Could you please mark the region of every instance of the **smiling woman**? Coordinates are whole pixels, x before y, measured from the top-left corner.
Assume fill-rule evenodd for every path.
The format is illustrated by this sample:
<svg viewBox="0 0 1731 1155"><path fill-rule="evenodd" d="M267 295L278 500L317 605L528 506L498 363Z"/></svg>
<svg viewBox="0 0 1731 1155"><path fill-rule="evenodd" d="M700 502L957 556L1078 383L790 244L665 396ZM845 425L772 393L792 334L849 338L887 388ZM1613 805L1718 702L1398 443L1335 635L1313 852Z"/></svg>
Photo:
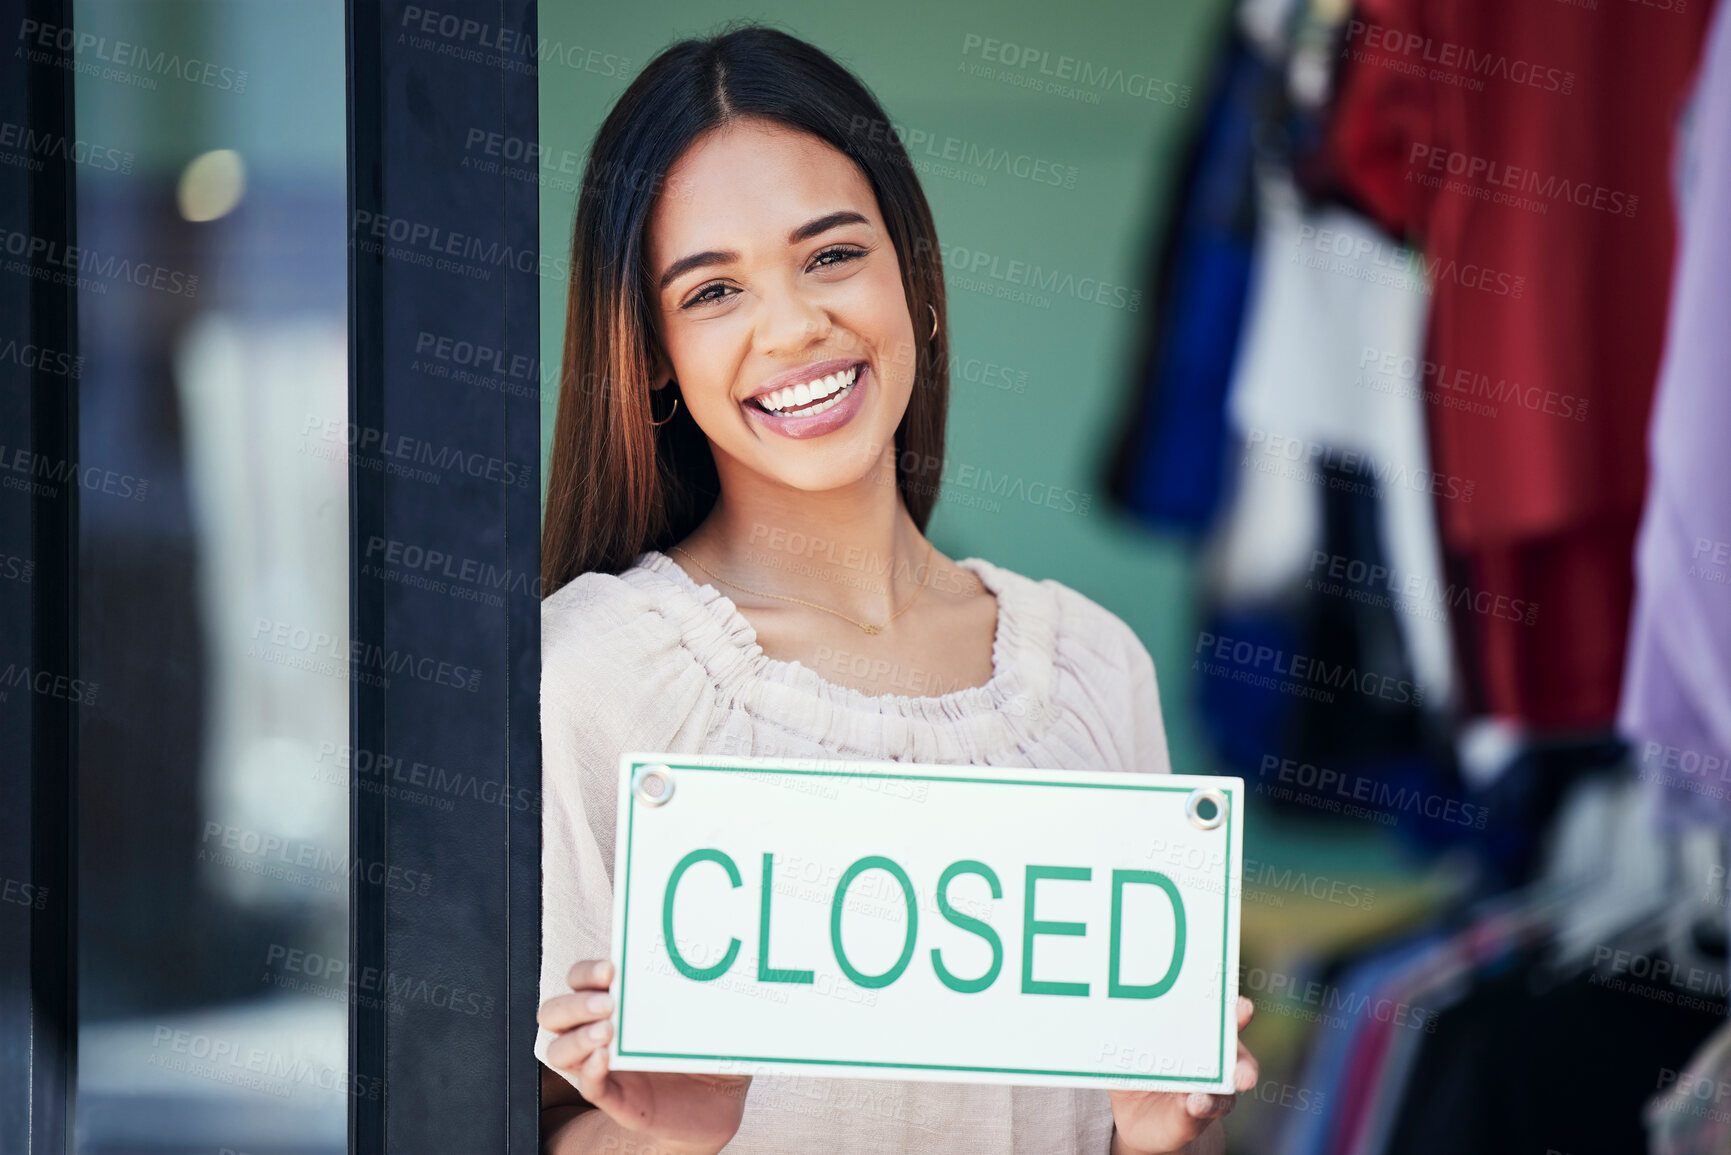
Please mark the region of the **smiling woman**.
<svg viewBox="0 0 1731 1155"><path fill-rule="evenodd" d="M924 536L943 472L948 357L941 263L933 217L905 151L878 128L889 120L867 88L818 48L774 30L750 27L669 47L633 81L602 124L590 153L573 238L564 359L544 532L542 719L545 797L542 1002L536 1053L543 1063L543 1135L548 1152L630 1149L687 1152L1159 1152L1216 1150L1232 1096L924 1082L840 1082L815 1113L804 1080L610 1070L615 771L628 749L1162 773L1170 770L1152 660L1125 622L1066 585L1024 577L979 558L948 559ZM958 686L934 698L883 693L884 685ZM1257 1064L1240 1046L1235 1086L1253 1086ZM840 666L825 659L840 651L870 659Z"/></svg>
<svg viewBox="0 0 1731 1155"><path fill-rule="evenodd" d="M897 375L900 397L879 406L870 439L854 433L849 465L862 470L875 456L892 459L910 516L923 529L937 494L948 397L948 355L935 224L904 152L854 138L855 116L878 106L863 86L808 44L775 33L746 30L729 42L730 65L745 72L713 85L701 42L687 42L665 51L622 96L592 147L574 231L564 356L564 381L600 382L595 389L561 389L544 540L544 579L549 593L584 571L621 572L648 542L662 547L683 540L709 515L721 490L720 461L697 411L711 412L708 378L725 373L738 426L764 410L747 399L850 367ZM790 334L769 333L757 379L739 376L738 335L764 321L793 327ZM704 381L686 369L663 409L672 416L656 420L651 399L675 377L668 358L675 348L705 362ZM602 486L639 500L602 500L602 487L580 487L576 462L593 462ZM834 315L825 303L844 305L857 316L828 335L805 333ZM793 437L806 431L789 413L780 429ZM812 351L837 353L838 364L827 368Z"/></svg>

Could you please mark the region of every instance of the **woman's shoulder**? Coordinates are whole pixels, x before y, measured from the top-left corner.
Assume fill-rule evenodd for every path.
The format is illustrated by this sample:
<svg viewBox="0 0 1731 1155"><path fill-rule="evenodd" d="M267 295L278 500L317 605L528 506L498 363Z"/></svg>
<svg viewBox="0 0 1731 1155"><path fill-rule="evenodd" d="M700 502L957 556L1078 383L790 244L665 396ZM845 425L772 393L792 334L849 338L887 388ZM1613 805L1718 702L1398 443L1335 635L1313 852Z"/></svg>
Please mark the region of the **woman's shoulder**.
<svg viewBox="0 0 1731 1155"><path fill-rule="evenodd" d="M543 600L541 610L541 699L544 742L551 733L593 748L609 767L623 748L659 748L714 696L712 685L691 646L701 638L701 613L666 576L645 567L642 560L619 574L589 572L572 579Z"/></svg>
<svg viewBox="0 0 1731 1155"><path fill-rule="evenodd" d="M1061 657L1083 652L1115 662L1132 663L1148 660L1147 651L1136 632L1121 617L1081 591L1055 578L1035 578L975 557L971 562L988 571L985 575L996 590L1017 596L1017 608L1026 615L1040 616L1049 624L1056 653Z"/></svg>
<svg viewBox="0 0 1731 1155"><path fill-rule="evenodd" d="M622 626L640 618L645 611L654 612L647 595L630 580L627 573L586 572L568 581L541 602L541 627L543 660L567 649L585 645L616 631Z"/></svg>
<svg viewBox="0 0 1731 1155"><path fill-rule="evenodd" d="M1171 771L1157 681L1152 655L1132 627L1113 611L1070 585L1053 578L1035 579L993 566L995 572L984 575L1003 589L1024 593L1018 604L1050 618L1054 701L1061 712L1075 713L1090 741L1112 768L1162 773Z"/></svg>
<svg viewBox="0 0 1731 1155"><path fill-rule="evenodd" d="M543 670L569 674L583 670L603 681L617 682L607 676L663 659L680 646L680 632L670 619L670 602L679 591L639 562L621 573L587 572L575 577L545 598L541 604L541 654Z"/></svg>

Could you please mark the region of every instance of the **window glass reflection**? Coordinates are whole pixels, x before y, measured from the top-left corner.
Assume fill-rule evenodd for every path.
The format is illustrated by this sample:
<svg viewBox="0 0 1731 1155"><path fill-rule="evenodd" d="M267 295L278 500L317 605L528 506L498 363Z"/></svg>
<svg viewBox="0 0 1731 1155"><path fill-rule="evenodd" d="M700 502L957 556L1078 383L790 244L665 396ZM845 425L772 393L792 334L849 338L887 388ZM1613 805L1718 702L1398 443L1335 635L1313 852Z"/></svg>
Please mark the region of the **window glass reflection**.
<svg viewBox="0 0 1731 1155"><path fill-rule="evenodd" d="M341 1152L347 1117L347 999L371 994L344 974L350 877L347 828L348 636L344 9L340 0L213 2L79 0L72 31L51 30L45 45L76 76L80 377L80 464L87 480L81 493L80 670L97 688L80 725L78 1149L83 1152Z"/></svg>

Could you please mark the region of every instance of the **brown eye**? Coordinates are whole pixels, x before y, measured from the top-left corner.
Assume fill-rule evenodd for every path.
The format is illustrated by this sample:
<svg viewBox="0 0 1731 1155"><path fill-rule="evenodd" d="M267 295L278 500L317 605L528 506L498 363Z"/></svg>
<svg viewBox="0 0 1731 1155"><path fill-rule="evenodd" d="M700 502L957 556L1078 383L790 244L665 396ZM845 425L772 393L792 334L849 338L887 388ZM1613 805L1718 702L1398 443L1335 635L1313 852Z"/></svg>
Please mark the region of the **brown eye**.
<svg viewBox="0 0 1731 1155"><path fill-rule="evenodd" d="M813 258L813 267L827 267L841 264L857 259L865 254L865 250L852 247L837 247L822 251Z"/></svg>
<svg viewBox="0 0 1731 1155"><path fill-rule="evenodd" d="M710 303L726 299L724 293L729 287L719 282L715 282L705 286L695 295L682 305L681 309L688 309L701 304ZM712 296L712 291L716 291Z"/></svg>

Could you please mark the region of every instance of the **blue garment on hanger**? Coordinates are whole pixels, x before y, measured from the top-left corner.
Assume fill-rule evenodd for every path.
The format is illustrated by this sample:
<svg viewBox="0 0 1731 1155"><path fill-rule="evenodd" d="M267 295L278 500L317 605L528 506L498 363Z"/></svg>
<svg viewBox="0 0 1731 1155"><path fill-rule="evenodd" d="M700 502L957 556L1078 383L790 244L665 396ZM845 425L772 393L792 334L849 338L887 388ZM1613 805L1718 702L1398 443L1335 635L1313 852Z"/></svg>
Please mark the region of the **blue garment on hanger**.
<svg viewBox="0 0 1731 1155"><path fill-rule="evenodd" d="M1250 284L1255 231L1254 144L1257 104L1271 77L1269 68L1234 31L1225 41L1206 111L1190 148L1177 193L1178 203L1160 245L1150 353L1143 368L1138 410L1118 448L1108 488L1113 498L1136 517L1158 528L1199 536L1211 526L1221 501L1225 469L1226 399Z"/></svg>

